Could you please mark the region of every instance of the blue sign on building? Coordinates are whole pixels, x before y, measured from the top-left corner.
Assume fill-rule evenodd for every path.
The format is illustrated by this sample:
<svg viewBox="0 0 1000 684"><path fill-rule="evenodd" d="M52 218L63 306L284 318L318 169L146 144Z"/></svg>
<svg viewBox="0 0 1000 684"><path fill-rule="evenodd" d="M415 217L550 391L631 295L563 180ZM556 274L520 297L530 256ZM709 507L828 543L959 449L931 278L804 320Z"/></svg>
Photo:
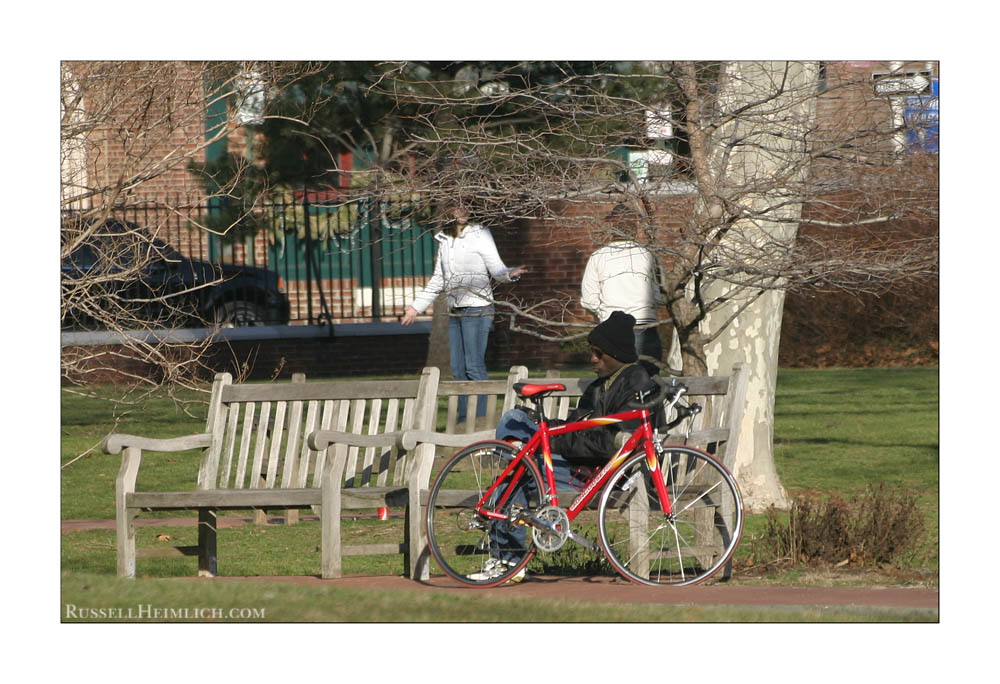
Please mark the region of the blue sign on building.
<svg viewBox="0 0 1000 684"><path fill-rule="evenodd" d="M939 79L934 77L931 81L930 95L911 96L905 97L904 119L907 125L907 148L911 150L920 150L935 153L939 152Z"/></svg>

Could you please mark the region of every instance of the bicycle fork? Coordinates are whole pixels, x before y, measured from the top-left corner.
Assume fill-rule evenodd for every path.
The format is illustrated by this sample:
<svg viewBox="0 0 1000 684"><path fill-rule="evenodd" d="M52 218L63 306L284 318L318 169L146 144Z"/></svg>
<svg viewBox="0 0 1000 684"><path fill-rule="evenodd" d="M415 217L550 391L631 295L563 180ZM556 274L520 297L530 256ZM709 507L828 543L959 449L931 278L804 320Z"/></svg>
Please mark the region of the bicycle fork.
<svg viewBox="0 0 1000 684"><path fill-rule="evenodd" d="M661 505L661 509L664 515L669 519L673 518L672 503L667 492L662 470L659 466L659 457L663 455L663 450L662 446L659 442L652 439L646 439L644 443L646 454L646 461Z"/></svg>

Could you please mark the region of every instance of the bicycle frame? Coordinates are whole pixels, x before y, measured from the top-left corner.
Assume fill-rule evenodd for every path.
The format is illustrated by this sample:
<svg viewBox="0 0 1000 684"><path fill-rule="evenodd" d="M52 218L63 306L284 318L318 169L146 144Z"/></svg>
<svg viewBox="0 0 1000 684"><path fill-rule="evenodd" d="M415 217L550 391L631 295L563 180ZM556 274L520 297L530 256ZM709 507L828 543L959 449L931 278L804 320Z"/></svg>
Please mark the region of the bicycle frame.
<svg viewBox="0 0 1000 684"><path fill-rule="evenodd" d="M596 473L588 479L580 493L566 510L568 519L572 521L590 502L628 457L642 443L644 447L647 461L664 515L671 515L672 506L656 456L654 434L650 421L650 409L643 408L630 410L602 417L577 421L549 428L547 420L540 421L538 430L522 448L476 504L476 510L486 517L497 520L508 520L510 516L490 509L486 505L499 485L513 472L510 485L502 499L494 504L497 509L502 508L515 489L526 468L522 463L525 458L533 457L540 448L544 464L545 497L549 505L558 506L558 496L551 454L550 438L562 434L640 419L640 425L610 460Z"/></svg>

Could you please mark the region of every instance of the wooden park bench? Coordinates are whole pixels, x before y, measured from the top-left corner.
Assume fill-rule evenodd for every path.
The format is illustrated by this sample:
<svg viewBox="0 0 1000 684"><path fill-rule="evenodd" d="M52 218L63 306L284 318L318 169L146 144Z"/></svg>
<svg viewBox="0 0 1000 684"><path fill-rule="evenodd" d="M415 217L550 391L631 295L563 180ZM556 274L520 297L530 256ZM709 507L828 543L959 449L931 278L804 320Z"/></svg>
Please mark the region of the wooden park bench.
<svg viewBox="0 0 1000 684"><path fill-rule="evenodd" d="M444 459L439 447L459 448L475 441L492 438L500 414L519 403L512 385L531 380L525 367L512 367L506 379L482 381L440 381L438 369L427 368L414 380L310 382L300 375L290 383L234 384L229 373L215 376L204 433L161 439L115 433L105 438L103 448L108 454L122 453L122 465L116 481L116 519L118 575L135 577L137 557L175 553L198 556L198 575L217 575L217 511L287 509L286 521L300 509L312 509L321 515L321 576L328 579L341 576L344 555L404 554L404 573L418 580L430 574L422 514L435 464ZM689 395L705 407L687 443L705 447L731 463L726 454L735 453L746 390L746 368L740 364L730 376L680 379L690 387ZM195 510L198 516L198 545L145 553L136 549L135 518L144 511ZM190 491L136 491L137 480L144 452L178 452L201 450L196 486ZM402 543L343 545L341 537L342 511L404 506L406 516ZM565 378L566 390L549 396L548 414L565 418L592 378ZM469 395L468 415L475 416L478 396L486 396L487 416L458 427L454 422L458 395ZM552 373L537 381L552 381Z"/></svg>
<svg viewBox="0 0 1000 684"><path fill-rule="evenodd" d="M410 451L400 447L401 435L408 429L431 429L440 371L426 367L418 380L305 382L303 376L290 383L234 384L229 373L217 375L213 385L205 432L166 440L115 433L105 438L103 448L108 454L122 453L122 464L116 483L117 566L120 577L135 577L137 552L134 519L143 511L196 510L198 514L198 546L173 548L172 553L198 556L198 575L217 575L217 510L313 509L321 514L322 577L340 577L342 555L362 553L404 553L404 571L412 577L423 535L422 515L411 504L426 487L429 468L413 461L432 458L430 447ZM391 505L407 505L407 521L402 544L343 548L340 542L341 511L350 508L374 508ZM176 452L202 449L196 487L190 491L136 491L136 483L144 452Z"/></svg>
<svg viewBox="0 0 1000 684"><path fill-rule="evenodd" d="M745 406L748 379L748 366L742 362L733 366L731 374L726 376L686 377L677 379L689 388L686 396L703 407L702 412L697 415L688 435L673 435L666 442L698 447L713 454L731 469L734 463ZM551 371L543 378L528 378L521 368L511 369L509 383L526 382L549 383L557 380L565 386L565 390L552 393L543 400L543 407L547 417L565 419L578 402L584 391L596 378L559 378L557 373ZM423 449L429 447L461 447L476 441L495 438L495 429L457 434L416 428L405 432L401 444L406 449ZM471 498L479 497L477 492L451 492L457 506L464 507ZM421 490L419 502L422 510L427 506L428 490ZM513 393L503 409L512 408L520 400ZM731 574L731 564L727 564L721 576L727 579ZM578 492L559 492L572 500ZM476 391L474 387L464 387L464 391ZM712 548L712 543L705 543L706 548Z"/></svg>

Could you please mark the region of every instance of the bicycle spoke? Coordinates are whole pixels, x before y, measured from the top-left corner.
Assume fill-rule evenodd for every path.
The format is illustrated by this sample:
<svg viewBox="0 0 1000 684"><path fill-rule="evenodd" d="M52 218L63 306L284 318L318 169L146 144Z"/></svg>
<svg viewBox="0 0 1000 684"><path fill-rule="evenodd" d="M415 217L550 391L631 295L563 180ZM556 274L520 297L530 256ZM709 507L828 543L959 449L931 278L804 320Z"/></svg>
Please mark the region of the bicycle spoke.
<svg viewBox="0 0 1000 684"><path fill-rule="evenodd" d="M738 541L742 527L742 504L735 483L723 466L703 452L687 447L667 447L661 466L673 508L671 514L665 517L649 470L642 455L631 458L611 479L602 495L599 511L599 532L605 555L619 573L635 582L654 585L685 585L703 581L719 570L731 555ZM611 496L629 482L628 497Z"/></svg>
<svg viewBox="0 0 1000 684"><path fill-rule="evenodd" d="M491 586L501 583L524 567L535 551L524 526L515 526L505 520L490 519L476 510L477 504L502 474L517 452L508 444L501 442L485 442L463 449L442 468L428 496L426 519L429 548L436 562L448 575L463 583L478 586ZM497 484L485 505L489 509L508 516L516 505L531 510L537 507L538 495L542 490L541 477L533 464L525 461L529 466L515 469Z"/></svg>

